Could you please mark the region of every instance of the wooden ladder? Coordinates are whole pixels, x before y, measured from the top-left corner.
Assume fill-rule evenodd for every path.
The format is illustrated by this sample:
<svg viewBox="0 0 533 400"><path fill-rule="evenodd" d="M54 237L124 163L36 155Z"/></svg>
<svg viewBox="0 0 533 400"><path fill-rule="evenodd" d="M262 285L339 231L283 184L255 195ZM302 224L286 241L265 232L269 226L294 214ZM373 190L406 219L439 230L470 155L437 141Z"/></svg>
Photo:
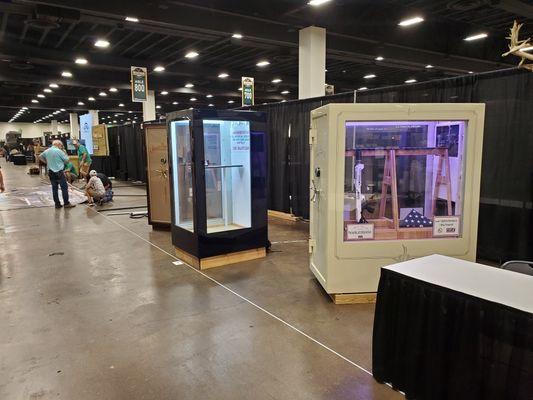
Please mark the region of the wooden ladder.
<svg viewBox="0 0 533 400"><path fill-rule="evenodd" d="M436 205L437 200L440 190L441 185L446 187L447 211L448 216L453 216L452 209L451 174L450 162L448 153L448 149L443 149L444 153L438 156L437 173L436 173L434 189L432 203L432 215L435 215ZM443 175L443 166L445 170L445 175Z"/></svg>
<svg viewBox="0 0 533 400"><path fill-rule="evenodd" d="M389 187L391 192L392 210L394 228L399 230L399 211L398 202L397 183L396 160L395 149L387 151L385 156L384 171L382 182L381 198L379 212L379 218L384 218L385 214Z"/></svg>

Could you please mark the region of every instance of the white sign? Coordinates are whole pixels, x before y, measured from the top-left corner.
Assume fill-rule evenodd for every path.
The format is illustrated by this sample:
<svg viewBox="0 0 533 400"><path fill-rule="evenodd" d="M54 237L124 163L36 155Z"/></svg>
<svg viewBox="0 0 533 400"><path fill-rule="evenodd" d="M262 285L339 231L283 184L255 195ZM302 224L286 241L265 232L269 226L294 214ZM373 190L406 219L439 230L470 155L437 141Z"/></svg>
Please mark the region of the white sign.
<svg viewBox="0 0 533 400"><path fill-rule="evenodd" d="M363 223L361 224L346 224L345 233L346 231L346 236L345 241L369 240L374 240L374 224Z"/></svg>
<svg viewBox="0 0 533 400"><path fill-rule="evenodd" d="M440 217L435 216L433 222L433 237L447 237L451 236L455 237L459 236L460 232L460 216L452 216Z"/></svg>
<svg viewBox="0 0 533 400"><path fill-rule="evenodd" d="M80 139L85 140L85 146L88 151L92 156L93 152L93 140L92 136L93 126L93 118L92 114L88 113L86 114L80 115L79 119L80 121Z"/></svg>

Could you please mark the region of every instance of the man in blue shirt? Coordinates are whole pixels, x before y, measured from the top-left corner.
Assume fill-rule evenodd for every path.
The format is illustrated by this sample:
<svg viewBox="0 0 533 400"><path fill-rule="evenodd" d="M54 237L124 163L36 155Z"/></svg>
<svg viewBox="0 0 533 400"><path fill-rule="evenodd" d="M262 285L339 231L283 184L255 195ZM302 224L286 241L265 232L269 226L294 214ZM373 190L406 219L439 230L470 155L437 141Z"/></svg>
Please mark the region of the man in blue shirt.
<svg viewBox="0 0 533 400"><path fill-rule="evenodd" d="M52 193L56 209L63 207L60 202L58 194L58 186L62 187L61 188L64 206L66 208L71 208L76 206L69 202L68 187L64 171L66 165L69 161L69 157L62 151L63 145L60 140L54 140L51 147L42 153L39 157L42 162L47 166L48 173L52 187Z"/></svg>

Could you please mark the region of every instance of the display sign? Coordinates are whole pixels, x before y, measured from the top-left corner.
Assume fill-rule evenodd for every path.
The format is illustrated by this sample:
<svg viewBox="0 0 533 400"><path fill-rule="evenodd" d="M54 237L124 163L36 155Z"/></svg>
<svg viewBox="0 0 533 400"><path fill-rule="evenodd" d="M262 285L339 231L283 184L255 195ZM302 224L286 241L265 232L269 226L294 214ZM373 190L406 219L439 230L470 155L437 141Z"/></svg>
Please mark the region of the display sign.
<svg viewBox="0 0 533 400"><path fill-rule="evenodd" d="M433 237L455 237L459 236L460 232L460 216L447 216L443 217L439 216L435 216L433 223Z"/></svg>
<svg viewBox="0 0 533 400"><path fill-rule="evenodd" d="M359 223L361 224L353 223L345 223L345 241L374 240L374 224L368 223Z"/></svg>
<svg viewBox="0 0 533 400"><path fill-rule="evenodd" d="M93 152L93 140L92 136L93 126L93 115L89 113L81 115L79 118L80 122L80 139L85 140L85 146L88 151L92 156Z"/></svg>
<svg viewBox="0 0 533 400"><path fill-rule="evenodd" d="M135 67L131 66L131 82L132 102L143 102L147 101L147 94L148 90L147 79L147 69L144 67Z"/></svg>
<svg viewBox="0 0 533 400"><path fill-rule="evenodd" d="M108 139L107 128L105 124L101 124L93 127L92 137L93 139L93 154L96 156L109 156L108 143Z"/></svg>
<svg viewBox="0 0 533 400"><path fill-rule="evenodd" d="M254 105L254 78L250 77L242 77L241 81L242 85L242 106L250 106Z"/></svg>

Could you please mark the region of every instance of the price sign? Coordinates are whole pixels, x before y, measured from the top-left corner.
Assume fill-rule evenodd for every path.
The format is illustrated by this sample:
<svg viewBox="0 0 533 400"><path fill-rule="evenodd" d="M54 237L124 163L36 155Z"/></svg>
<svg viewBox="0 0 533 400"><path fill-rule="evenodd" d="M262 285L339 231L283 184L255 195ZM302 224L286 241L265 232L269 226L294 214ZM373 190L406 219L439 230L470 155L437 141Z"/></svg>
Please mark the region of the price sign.
<svg viewBox="0 0 533 400"><path fill-rule="evenodd" d="M148 89L147 84L147 69L144 67L135 67L131 66L131 82L132 102L143 102L147 101L147 93Z"/></svg>
<svg viewBox="0 0 533 400"><path fill-rule="evenodd" d="M254 105L254 78L248 77L242 77L241 81L242 83L242 106L250 106Z"/></svg>

